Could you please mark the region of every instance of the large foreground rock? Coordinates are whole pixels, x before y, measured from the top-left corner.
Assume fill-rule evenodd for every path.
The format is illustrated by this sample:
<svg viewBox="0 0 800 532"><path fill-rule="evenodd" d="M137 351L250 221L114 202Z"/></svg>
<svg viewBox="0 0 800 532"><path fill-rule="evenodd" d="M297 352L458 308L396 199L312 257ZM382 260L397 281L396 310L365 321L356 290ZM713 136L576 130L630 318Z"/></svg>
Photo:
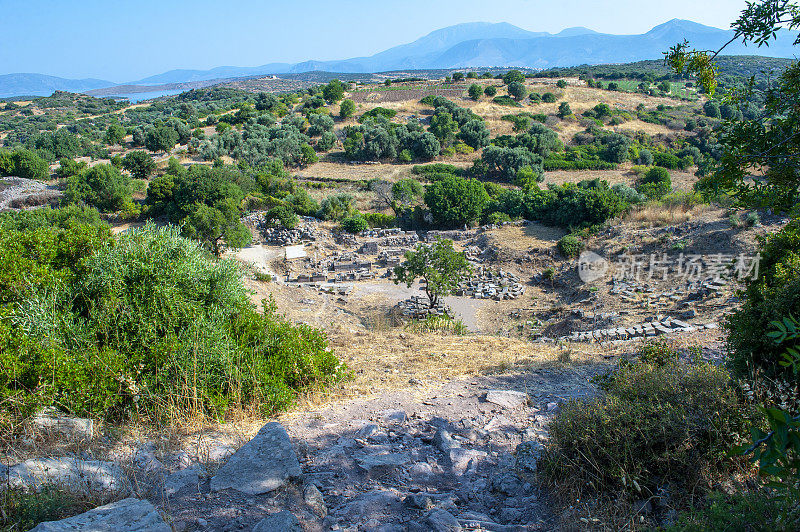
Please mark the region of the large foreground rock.
<svg viewBox="0 0 800 532"><path fill-rule="evenodd" d="M264 519L255 525L252 532L303 532L303 528L297 518L290 512L285 510Z"/></svg>
<svg viewBox="0 0 800 532"><path fill-rule="evenodd" d="M42 523L35 527L31 532L69 532L73 531L94 532L171 532L171 528L165 522L150 502L133 498L129 498L120 501L99 507L79 515L62 520Z"/></svg>
<svg viewBox="0 0 800 532"><path fill-rule="evenodd" d="M212 492L230 488L246 494L255 495L266 493L284 486L289 479L301 476L302 472L296 455L285 429L277 421L265 424L255 437L234 453L211 480Z"/></svg>
<svg viewBox="0 0 800 532"><path fill-rule="evenodd" d="M61 489L75 493L96 494L105 493L127 494L130 490L130 485L123 471L116 465L110 462L90 460L83 460L71 457L61 457L59 458L31 459L9 468L7 477L0 485L0 492L6 487L33 490L40 490L49 486L55 486Z"/></svg>
<svg viewBox="0 0 800 532"><path fill-rule="evenodd" d="M75 439L92 439L93 435L93 420L85 418L77 418L68 416L60 412L56 408L49 407L41 410L32 420L34 426L40 431L46 433L53 433Z"/></svg>
<svg viewBox="0 0 800 532"><path fill-rule="evenodd" d="M487 391L486 401L503 407L513 409L525 405L528 401L528 397L526 393L513 390L499 390L496 389Z"/></svg>

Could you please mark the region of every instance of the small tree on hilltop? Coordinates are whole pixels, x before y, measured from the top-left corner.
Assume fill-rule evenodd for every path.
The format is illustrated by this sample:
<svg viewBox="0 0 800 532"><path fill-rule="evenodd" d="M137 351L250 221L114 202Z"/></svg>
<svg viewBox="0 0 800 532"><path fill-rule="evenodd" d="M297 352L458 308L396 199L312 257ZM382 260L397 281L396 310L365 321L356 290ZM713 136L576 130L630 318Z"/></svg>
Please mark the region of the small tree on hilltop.
<svg viewBox="0 0 800 532"><path fill-rule="evenodd" d="M511 70L504 74L502 78L504 84L509 85L515 82L520 83L524 83L525 79L524 74L518 70Z"/></svg>
<svg viewBox="0 0 800 532"><path fill-rule="evenodd" d="M525 97L527 93L527 91L523 83L519 82L513 82L508 85L508 94L518 101Z"/></svg>
<svg viewBox="0 0 800 532"><path fill-rule="evenodd" d="M483 87L476 83L472 83L468 89L468 93L469 97L475 101L478 101L484 93Z"/></svg>
<svg viewBox="0 0 800 532"><path fill-rule="evenodd" d="M461 280L465 279L472 271L464 253L455 251L451 240L437 239L432 245L420 244L412 251L405 252L405 262L395 268L395 283L405 283L409 288L418 278L424 280L424 289L429 300L431 308L435 307L441 297L451 294Z"/></svg>

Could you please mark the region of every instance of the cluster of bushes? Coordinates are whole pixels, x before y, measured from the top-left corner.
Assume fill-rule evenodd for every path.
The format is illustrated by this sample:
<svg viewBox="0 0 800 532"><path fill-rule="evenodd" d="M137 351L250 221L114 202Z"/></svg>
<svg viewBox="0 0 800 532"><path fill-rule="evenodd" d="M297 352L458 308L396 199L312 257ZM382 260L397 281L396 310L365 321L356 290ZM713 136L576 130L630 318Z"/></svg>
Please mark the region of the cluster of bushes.
<svg viewBox="0 0 800 532"><path fill-rule="evenodd" d="M119 212L128 218L139 214L139 207L133 202L131 177L121 172L119 168L111 164L101 164L90 167L72 164L64 164L59 170L59 175L65 182L64 203L68 204L93 206L102 212Z"/></svg>
<svg viewBox="0 0 800 532"><path fill-rule="evenodd" d="M24 149L15 149L13 150L0 150L0 175L5 176L14 176L29 179L47 180L49 176L49 168L47 162L30 150Z"/></svg>
<svg viewBox="0 0 800 532"><path fill-rule="evenodd" d="M422 103L434 106L434 112L430 124L429 131L434 134L445 149L457 140L476 150L486 146L489 142L489 131L481 117L445 98L440 96L429 96L422 99Z"/></svg>
<svg viewBox="0 0 800 532"><path fill-rule="evenodd" d="M328 349L324 333L303 325L292 325L277 317L269 304L264 314L257 313L243 284L240 272L234 262L213 260L197 243L180 236L178 228L148 225L113 238L107 226L77 210L61 213L51 212L25 219L0 220L0 270L4 277L0 289L3 302L0 332L0 406L4 424L53 403L73 414L114 419L141 417L182 419L194 415L221 417L235 409L251 408L267 414L288 406L300 390L338 377L342 368Z"/></svg>
<svg viewBox="0 0 800 532"><path fill-rule="evenodd" d="M603 393L600 397L567 401L549 426L550 442L541 460L543 475L574 498L600 494L617 499L641 500L669 493L672 506L683 506L703 485L708 486L720 473L733 471L738 463L728 459L727 451L744 434L754 411L743 404L729 373L724 368L708 363L688 363L679 360L677 351L667 344L659 342L646 345L634 360L621 364L619 368L601 377L599 383Z"/></svg>
<svg viewBox="0 0 800 532"><path fill-rule="evenodd" d="M209 139L195 142L197 151L205 160L214 160L224 155L246 162L249 166L258 167L272 160L279 160L286 166L303 166L316 162L317 157L311 145L311 136L319 136L316 146L321 151L331 148L336 140L333 130L333 120L325 116L313 116L310 121L298 113L285 116L279 125L275 123L275 118L267 112L249 120L243 124L241 131L233 129L227 129L213 136Z"/></svg>
<svg viewBox="0 0 800 532"><path fill-rule="evenodd" d="M432 132L426 132L421 124L415 120L410 120L405 124L395 124L391 122L384 116L378 116L365 120L362 124L355 126L346 126L345 131L344 151L347 157L354 160L393 160L398 159L404 162L409 162L414 159L429 160L438 155L441 150L441 143Z"/></svg>
<svg viewBox="0 0 800 532"><path fill-rule="evenodd" d="M554 185L542 190L535 185L525 190L506 190L489 207L488 212L502 212L515 219L522 218L564 228L580 228L600 224L611 218L618 216L629 208L628 202L614 189L609 188L605 181L595 180L576 184Z"/></svg>
<svg viewBox="0 0 800 532"><path fill-rule="evenodd" d="M642 500L656 500L650 517L670 531L733 529L795 530L800 522L800 510L797 506L800 454L800 356L798 352L800 297L800 222L795 219L778 232L762 240L757 273L754 263L737 264L737 272L747 276L742 306L727 318L728 367L697 361L691 353L681 354L665 341L646 344L635 359L623 361L617 369L595 380L603 393L597 397L566 402L550 425L550 442L540 460L540 470L570 501L598 499L606 515L615 512L612 501L633 504L636 513ZM731 479L747 479L724 493L717 488ZM747 461L757 464L762 483L753 483L755 470ZM675 520L669 510L682 510Z"/></svg>
<svg viewBox="0 0 800 532"><path fill-rule="evenodd" d="M534 120L541 123L545 123L547 119L547 115L539 113L535 114L524 112L516 114L508 114L501 116L501 120L507 121L512 123L514 127L514 131L523 131L529 128Z"/></svg>

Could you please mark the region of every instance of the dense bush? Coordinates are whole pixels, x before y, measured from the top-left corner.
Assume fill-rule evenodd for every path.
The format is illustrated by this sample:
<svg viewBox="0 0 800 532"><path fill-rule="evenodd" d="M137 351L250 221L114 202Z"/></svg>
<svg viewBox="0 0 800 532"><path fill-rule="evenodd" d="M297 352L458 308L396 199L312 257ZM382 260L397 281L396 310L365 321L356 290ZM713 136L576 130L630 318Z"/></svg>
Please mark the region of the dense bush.
<svg viewBox="0 0 800 532"><path fill-rule="evenodd" d="M0 175L5 176L14 176L29 179L33 179L46 180L49 176L49 170L47 162L30 150L22 149L16 149L12 151L4 150L0 150Z"/></svg>
<svg viewBox="0 0 800 532"><path fill-rule="evenodd" d="M574 258L578 256L584 248L584 245L582 241L573 235L566 235L557 242L557 248L566 258Z"/></svg>
<svg viewBox="0 0 800 532"><path fill-rule="evenodd" d="M427 187L424 196L425 202L429 209L434 220L438 225L449 228L473 224L480 219L489 197L483 185L475 179L466 179L452 175L445 175Z"/></svg>
<svg viewBox="0 0 800 532"><path fill-rule="evenodd" d="M775 344L766 334L771 328L772 321L791 316L800 317L800 220L794 219L779 232L763 239L757 279L752 280L752 272L746 272L748 264L741 264L748 280L743 303L727 320L728 342L733 369L739 374L756 377L760 374L771 377L781 376L799 383L798 375L792 375L791 370L780 365L785 348Z"/></svg>
<svg viewBox="0 0 800 532"><path fill-rule="evenodd" d="M124 233L114 245L99 246L84 262L82 272L69 283L61 283L50 292L36 292L11 311L12 319L0 321L0 340L3 368L0 395L15 396L23 411L54 402L71 413L117 419L127 417L183 418L192 415L221 416L235 408L253 408L269 414L291 403L299 390L337 376L340 364L328 350L324 334L310 327L291 325L277 317L270 306L263 315L256 313L234 262L213 260L198 244L181 237L177 228L148 226ZM5 409L12 403L0 402Z"/></svg>
<svg viewBox="0 0 800 532"><path fill-rule="evenodd" d="M78 174L68 178L64 199L66 204L83 204L92 206L103 212L112 212L123 211L134 214L138 209L132 202L130 177L121 173L117 168L109 164L100 164L84 170Z"/></svg>
<svg viewBox="0 0 800 532"><path fill-rule="evenodd" d="M358 121L363 122L371 118L382 117L388 119L394 118L398 112L396 110L384 108L378 106L362 114Z"/></svg>
<svg viewBox="0 0 800 532"><path fill-rule="evenodd" d="M94 250L110 239L111 233L107 224L100 221L98 212L91 208L68 207L63 209L41 209L0 214L0 305L22 301L36 291L49 289L57 283L70 282L83 270L84 263Z"/></svg>
<svg viewBox="0 0 800 532"><path fill-rule="evenodd" d="M599 181L577 184L566 184L562 186L552 186L544 191L535 185L528 187L525 191L515 190L507 190L488 206L487 212L504 212L512 218L523 218L565 228L579 228L599 224L624 212L630 206L620 195L609 189L606 181Z"/></svg>
<svg viewBox="0 0 800 532"><path fill-rule="evenodd" d="M680 513L675 523L663 528L664 532L686 532L728 530L765 530L776 531L787 530L787 520L782 517L787 514L796 514L792 519L797 520L798 508L787 508L780 499L771 497L769 492L738 494L728 494L716 492L709 495L702 505Z"/></svg>
<svg viewBox="0 0 800 532"><path fill-rule="evenodd" d="M152 157L145 151L138 150L127 153L122 162L122 167L130 172L133 177L137 179L147 179L156 168L156 164Z"/></svg>
<svg viewBox="0 0 800 532"><path fill-rule="evenodd" d="M350 216L345 218L339 223L344 231L355 234L366 230L370 226L364 215L358 212Z"/></svg>
<svg viewBox="0 0 800 532"><path fill-rule="evenodd" d="M355 212L355 207L353 203L353 198L350 194L340 193L326 198L321 202L319 211L317 213L317 217L324 220L333 220L337 221L350 216Z"/></svg>
<svg viewBox="0 0 800 532"><path fill-rule="evenodd" d="M298 225L299 219L296 213L290 208L284 205L279 205L267 211L264 217L265 222L271 225L277 224L288 229L293 229Z"/></svg>
<svg viewBox="0 0 800 532"><path fill-rule="evenodd" d="M375 228L388 228L396 226L396 216L379 213L370 212L368 213L363 213L363 215L370 227Z"/></svg>
<svg viewBox="0 0 800 532"><path fill-rule="evenodd" d="M521 107L520 103L509 96L505 95L495 96L492 101L494 103L498 105L508 106L513 107Z"/></svg>
<svg viewBox="0 0 800 532"><path fill-rule="evenodd" d="M604 394L598 398L573 400L564 404L550 425L550 441L541 463L544 476L576 496L601 493L645 499L657 493L660 488L668 488L674 502L678 504L731 465L726 453L745 429L747 412L739 403L729 375L724 369L708 363L689 364L678 361L677 354L666 346L652 345L644 349L640 360L624 364L600 381Z"/></svg>
<svg viewBox="0 0 800 532"><path fill-rule="evenodd" d="M506 147L500 147L492 145L484 149L481 160L490 176L498 179L511 182L515 180L518 172L521 168L526 167L533 169L535 173L542 174L542 158L524 147L520 146L512 148Z"/></svg>
<svg viewBox="0 0 800 532"><path fill-rule="evenodd" d="M652 199L658 199L672 191L671 177L669 173L665 168L656 166L648 170L643 177L638 180L636 184L636 190Z"/></svg>

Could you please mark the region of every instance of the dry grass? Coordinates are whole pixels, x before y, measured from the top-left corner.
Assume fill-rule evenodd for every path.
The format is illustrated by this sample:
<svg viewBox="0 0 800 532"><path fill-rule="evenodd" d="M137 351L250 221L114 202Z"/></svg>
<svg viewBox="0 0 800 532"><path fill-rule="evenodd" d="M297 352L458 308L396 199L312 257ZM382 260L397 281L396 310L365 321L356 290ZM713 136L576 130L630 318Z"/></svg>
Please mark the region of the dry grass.
<svg viewBox="0 0 800 532"><path fill-rule="evenodd" d="M552 183L560 185L566 183L576 183L583 180L588 180L599 178L608 181L609 185L621 183L633 186L638 176L631 171L631 162L626 162L614 170L583 170L577 171L559 170L549 171L545 173L543 186ZM687 191L691 190L698 178L694 174L692 170L685 171L671 170L670 173L673 187L679 190L683 190Z"/></svg>
<svg viewBox="0 0 800 532"><path fill-rule="evenodd" d="M481 335L460 336L434 333L418 333L400 328L388 328L388 330L370 332L366 331L334 333L329 339L336 355L354 371L352 379L323 392L309 393L302 401L301 408L314 408L326 403L351 397L379 394L384 391L407 388L412 379L432 386L456 378L487 374L495 374L541 366L559 364L559 348L551 345L537 344L515 339ZM573 355L571 361L581 363L602 360L602 356L590 347L583 352Z"/></svg>
<svg viewBox="0 0 800 532"><path fill-rule="evenodd" d="M636 223L648 226L662 226L678 224L685 222L694 218L710 209L709 205L699 205L691 207L679 206L666 206L658 204L647 204L629 212L625 217L625 221Z"/></svg>
<svg viewBox="0 0 800 532"><path fill-rule="evenodd" d="M531 223L524 226L508 225L499 228L486 233L494 245L502 249L520 250L524 251L532 248L537 249L545 249L553 247L557 241L568 233L564 230L559 228L546 226L536 223Z"/></svg>

